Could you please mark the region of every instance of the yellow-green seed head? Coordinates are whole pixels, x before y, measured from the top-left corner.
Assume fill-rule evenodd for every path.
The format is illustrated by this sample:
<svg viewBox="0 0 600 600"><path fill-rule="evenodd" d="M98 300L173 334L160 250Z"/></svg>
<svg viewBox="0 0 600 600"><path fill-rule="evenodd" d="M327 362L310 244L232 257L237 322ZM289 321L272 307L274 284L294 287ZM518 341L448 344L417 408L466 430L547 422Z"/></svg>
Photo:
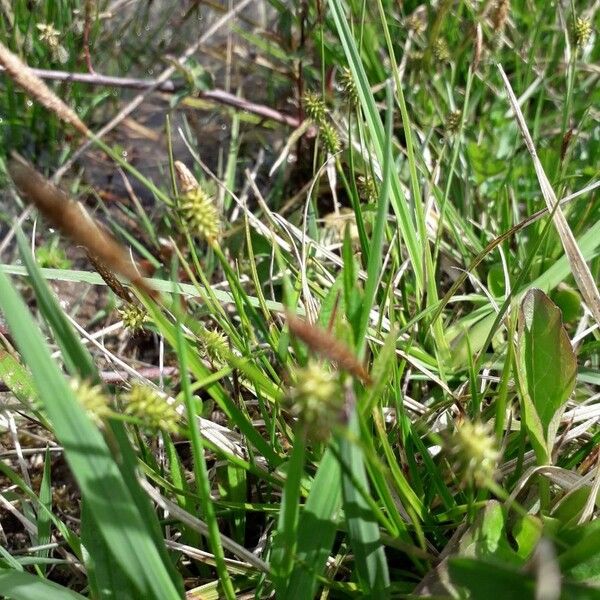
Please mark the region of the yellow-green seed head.
<svg viewBox="0 0 600 600"><path fill-rule="evenodd" d="M420 34L424 32L427 25L425 16L422 11L416 11L406 18L405 23L407 28L415 34Z"/></svg>
<svg viewBox="0 0 600 600"><path fill-rule="evenodd" d="M210 243L214 242L217 240L220 229L220 219L218 210L214 203L214 199L200 187L192 189L182 196L180 202L180 212L185 225L192 235L197 235Z"/></svg>
<svg viewBox="0 0 600 600"><path fill-rule="evenodd" d="M358 176L357 187L360 199L369 203L373 203L377 201L378 193L377 187L374 180L370 175L364 176Z"/></svg>
<svg viewBox="0 0 600 600"><path fill-rule="evenodd" d="M457 428L453 436L451 449L456 461L455 466L468 481L480 484L492 478L500 455L496 447L496 441L487 423L466 421Z"/></svg>
<svg viewBox="0 0 600 600"><path fill-rule="evenodd" d="M306 367L297 368L293 374L293 383L289 390L288 395L291 411L304 425L309 436L316 440L321 441L327 438L333 426L339 422L343 405L343 394L337 375L329 370L321 363L311 360Z"/></svg>
<svg viewBox="0 0 600 600"><path fill-rule="evenodd" d="M148 318L146 311L140 306L131 304L128 304L118 311L125 328L131 332L134 333L142 329Z"/></svg>
<svg viewBox="0 0 600 600"><path fill-rule="evenodd" d="M151 429L161 429L167 431L173 432L177 431L180 417L173 405L169 404L166 398L162 396L155 390L143 384L135 383L127 394L124 395L125 405L125 414L136 418L144 422L147 427Z"/></svg>
<svg viewBox="0 0 600 600"><path fill-rule="evenodd" d="M320 130L323 145L328 154L334 154L340 150L341 144L338 134L334 127L329 123L326 122L321 125Z"/></svg>
<svg viewBox="0 0 600 600"><path fill-rule="evenodd" d="M442 62L447 62L450 58L450 53L448 45L445 39L439 37L435 42L433 48L433 54L437 61Z"/></svg>
<svg viewBox="0 0 600 600"><path fill-rule="evenodd" d="M91 385L89 382L73 379L70 383L71 388L74 392L80 404L94 421L99 422L104 418L108 417L112 412L109 398L104 392L100 385Z"/></svg>
<svg viewBox="0 0 600 600"><path fill-rule="evenodd" d="M312 91L307 91L304 96L304 102L306 113L310 118L320 125L326 121L327 111L325 103L320 95Z"/></svg>
<svg viewBox="0 0 600 600"><path fill-rule="evenodd" d="M340 83L344 94L347 100L352 107L358 104L358 94L355 80L350 69L344 67L341 74L340 79Z"/></svg>
<svg viewBox="0 0 600 600"><path fill-rule="evenodd" d="M447 134L451 134L455 133L459 130L461 122L462 114L461 110L454 110L449 113L447 117L445 126Z"/></svg>
<svg viewBox="0 0 600 600"><path fill-rule="evenodd" d="M212 330L206 329L203 334L202 345L205 352L210 358L216 361L220 361L226 353L228 348L227 337L221 332L217 330Z"/></svg>
<svg viewBox="0 0 600 600"><path fill-rule="evenodd" d="M578 17L575 22L574 29L574 34L576 45L580 48L586 45L591 35L592 31L592 26L589 19Z"/></svg>

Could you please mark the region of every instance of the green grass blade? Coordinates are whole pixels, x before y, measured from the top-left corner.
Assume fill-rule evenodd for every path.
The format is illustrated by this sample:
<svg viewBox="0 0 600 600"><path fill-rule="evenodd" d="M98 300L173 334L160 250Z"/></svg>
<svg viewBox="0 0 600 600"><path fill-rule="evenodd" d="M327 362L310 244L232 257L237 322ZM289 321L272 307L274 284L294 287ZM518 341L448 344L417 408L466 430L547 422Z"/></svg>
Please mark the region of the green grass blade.
<svg viewBox="0 0 600 600"><path fill-rule="evenodd" d="M176 328L176 348L180 363L181 383L189 426L189 435L191 443L196 488L200 501L204 518L208 526L210 546L215 558L218 575L225 597L229 600L235 600L235 592L226 566L223 548L221 541L219 529L211 496L211 487L205 460L204 447L197 425L197 418L196 401L192 394L188 373L187 354L185 350L183 330L179 321Z"/></svg>
<svg viewBox="0 0 600 600"><path fill-rule="evenodd" d="M85 600L85 597L54 582L48 581L26 572L22 571L0 569L0 590L3 596L9 597L13 600L38 600L42 598L49 600Z"/></svg>
<svg viewBox="0 0 600 600"><path fill-rule="evenodd" d="M356 83L357 91L369 130L373 139L374 151L381 166L385 161L385 138L384 129L375 102L366 73L361 61L359 52L351 32L340 0L329 0L329 4L336 27L354 79ZM418 287L423 290L424 279L422 253L409 210L407 202L401 187L398 175L393 168L390 175L391 195L391 202L397 217L400 232L405 243L411 260Z"/></svg>
<svg viewBox="0 0 600 600"><path fill-rule="evenodd" d="M339 439L340 455L346 468L342 470L342 492L344 513L351 545L354 552L356 570L363 594L367 597L383 599L389 597L389 588L390 582L385 552L380 540L380 531L376 520L362 493L355 486L355 480L365 491L369 488L362 450L356 440L360 439L360 427L355 407L348 426L347 435ZM352 390L348 390L348 394L353 394Z"/></svg>
<svg viewBox="0 0 600 600"><path fill-rule="evenodd" d="M61 374L27 308L6 276L0 273L0 286L3 290L0 300L0 307L22 355L29 366L40 398L53 425L56 436L64 448L67 460L85 498L89 500L95 523L119 563L140 593L153 594L165 598L179 598L178 594L147 531L147 527L139 514L107 446L98 430L91 422L79 404L72 390Z"/></svg>
<svg viewBox="0 0 600 600"><path fill-rule="evenodd" d="M271 561L277 596L284 597L286 581L292 571L293 561L295 556L300 507L299 501L306 447L304 437L304 432L300 429L296 434L291 455L288 466L286 482L283 489L277 532L271 554Z"/></svg>
<svg viewBox="0 0 600 600"><path fill-rule="evenodd" d="M322 574L327 559L331 551L337 527L336 522L336 513L340 506L341 489L340 482L340 469L338 461L334 454L329 449L323 456L299 521L297 541L297 549L294 568L289 579L286 592L283 597L287 600L312 600L315 596L317 576Z"/></svg>
<svg viewBox="0 0 600 600"><path fill-rule="evenodd" d="M364 297L357 336L357 354L359 358L363 358L366 347L366 337L371 309L375 301L383 259L383 245L388 212L390 184L393 161L392 154L392 135L393 115L392 94L391 85L387 85L386 92L386 104L387 110L386 114L385 143L383 159L383 175L377 205L377 212L370 246L367 270L367 280L365 286Z"/></svg>
<svg viewBox="0 0 600 600"><path fill-rule="evenodd" d="M44 459L44 465L41 485L39 495L40 504L44 506L45 510L38 511L37 520L37 533L38 537L37 542L38 545L45 545L50 543L51 539L51 521L49 514L52 510L52 487L50 465L51 467L51 455L47 447ZM37 552L37 556L45 558L49 557L49 549L44 549ZM44 572L44 566L41 565L42 572Z"/></svg>

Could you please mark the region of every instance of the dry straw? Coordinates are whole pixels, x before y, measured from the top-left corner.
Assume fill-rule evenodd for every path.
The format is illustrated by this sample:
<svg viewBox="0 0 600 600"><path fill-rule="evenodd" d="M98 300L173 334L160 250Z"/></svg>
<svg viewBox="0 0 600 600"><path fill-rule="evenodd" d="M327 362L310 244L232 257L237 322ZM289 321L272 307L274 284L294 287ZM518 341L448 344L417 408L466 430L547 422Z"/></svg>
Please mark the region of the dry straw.
<svg viewBox="0 0 600 600"><path fill-rule="evenodd" d="M584 258L566 219L561 209L554 191L547 177L540 161L523 115L509 81L501 65L497 65L505 86L511 106L527 148L531 157L541 190L549 212L552 216L553 222L561 241L570 265L573 276L582 295L589 309L597 323L600 324L600 294L590 270Z"/></svg>
<svg viewBox="0 0 600 600"><path fill-rule="evenodd" d="M16 84L25 90L28 94L39 102L49 110L54 113L63 121L71 125L78 131L87 137L91 136L91 132L72 109L68 106L17 56L13 53L0 42L0 62L4 67L6 71Z"/></svg>
<svg viewBox="0 0 600 600"><path fill-rule="evenodd" d="M493 8L491 15L491 19L494 32L498 33L503 31L505 25L507 20L510 9L510 0L498 0Z"/></svg>
<svg viewBox="0 0 600 600"><path fill-rule="evenodd" d="M178 179L181 194L184 194L200 186L195 177L186 165L180 161L175 161L174 164L175 169Z"/></svg>

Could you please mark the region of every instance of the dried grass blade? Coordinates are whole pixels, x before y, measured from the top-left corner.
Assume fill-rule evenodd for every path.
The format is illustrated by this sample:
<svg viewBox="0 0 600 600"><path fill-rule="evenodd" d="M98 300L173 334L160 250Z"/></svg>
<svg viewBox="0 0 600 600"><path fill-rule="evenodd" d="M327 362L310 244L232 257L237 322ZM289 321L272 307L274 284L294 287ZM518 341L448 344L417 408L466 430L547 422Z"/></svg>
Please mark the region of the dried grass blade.
<svg viewBox="0 0 600 600"><path fill-rule="evenodd" d="M91 135L90 131L73 110L62 101L18 56L13 53L0 42L0 62L14 82L49 110L54 113L63 121L71 125L82 134L87 137Z"/></svg>
<svg viewBox="0 0 600 600"><path fill-rule="evenodd" d="M104 231L99 226L85 210L81 204L71 199L61 190L48 181L22 158L13 156L8 163L8 170L19 192L28 199L41 211L45 218L74 242L84 247L90 256L110 270L125 277L141 290L153 297L157 294L141 276L126 251L114 238Z"/></svg>
<svg viewBox="0 0 600 600"><path fill-rule="evenodd" d="M174 165L180 189L181 194L184 194L200 186L195 177L185 164L180 161L175 161Z"/></svg>
<svg viewBox="0 0 600 600"><path fill-rule="evenodd" d="M525 120L509 81L501 65L497 65L505 86L511 106L515 115L526 145L531 156L543 196L548 208L570 264L573 275L578 287L596 322L600 325L600 294L588 266L585 261L566 219L561 209L554 191L546 175L539 159Z"/></svg>

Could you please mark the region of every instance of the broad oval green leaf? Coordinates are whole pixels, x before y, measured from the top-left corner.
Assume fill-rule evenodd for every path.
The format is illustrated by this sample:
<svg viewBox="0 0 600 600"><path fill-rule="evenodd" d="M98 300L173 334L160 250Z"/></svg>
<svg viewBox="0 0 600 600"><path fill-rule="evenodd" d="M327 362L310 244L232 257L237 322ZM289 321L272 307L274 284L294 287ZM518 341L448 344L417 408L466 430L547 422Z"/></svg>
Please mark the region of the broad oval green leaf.
<svg viewBox="0 0 600 600"><path fill-rule="evenodd" d="M563 326L560 309L540 289L530 289L524 297L519 316L519 365L523 398L525 405L525 423L532 437L543 443L547 458L551 453L555 436L567 400L574 388L577 369L577 362L568 336Z"/></svg>
<svg viewBox="0 0 600 600"><path fill-rule="evenodd" d="M52 600L85 600L85 597L54 582L42 578L24 571L19 571L0 569L0 589L3 597L7 596L16 600L36 600L40 598L46 598Z"/></svg>

